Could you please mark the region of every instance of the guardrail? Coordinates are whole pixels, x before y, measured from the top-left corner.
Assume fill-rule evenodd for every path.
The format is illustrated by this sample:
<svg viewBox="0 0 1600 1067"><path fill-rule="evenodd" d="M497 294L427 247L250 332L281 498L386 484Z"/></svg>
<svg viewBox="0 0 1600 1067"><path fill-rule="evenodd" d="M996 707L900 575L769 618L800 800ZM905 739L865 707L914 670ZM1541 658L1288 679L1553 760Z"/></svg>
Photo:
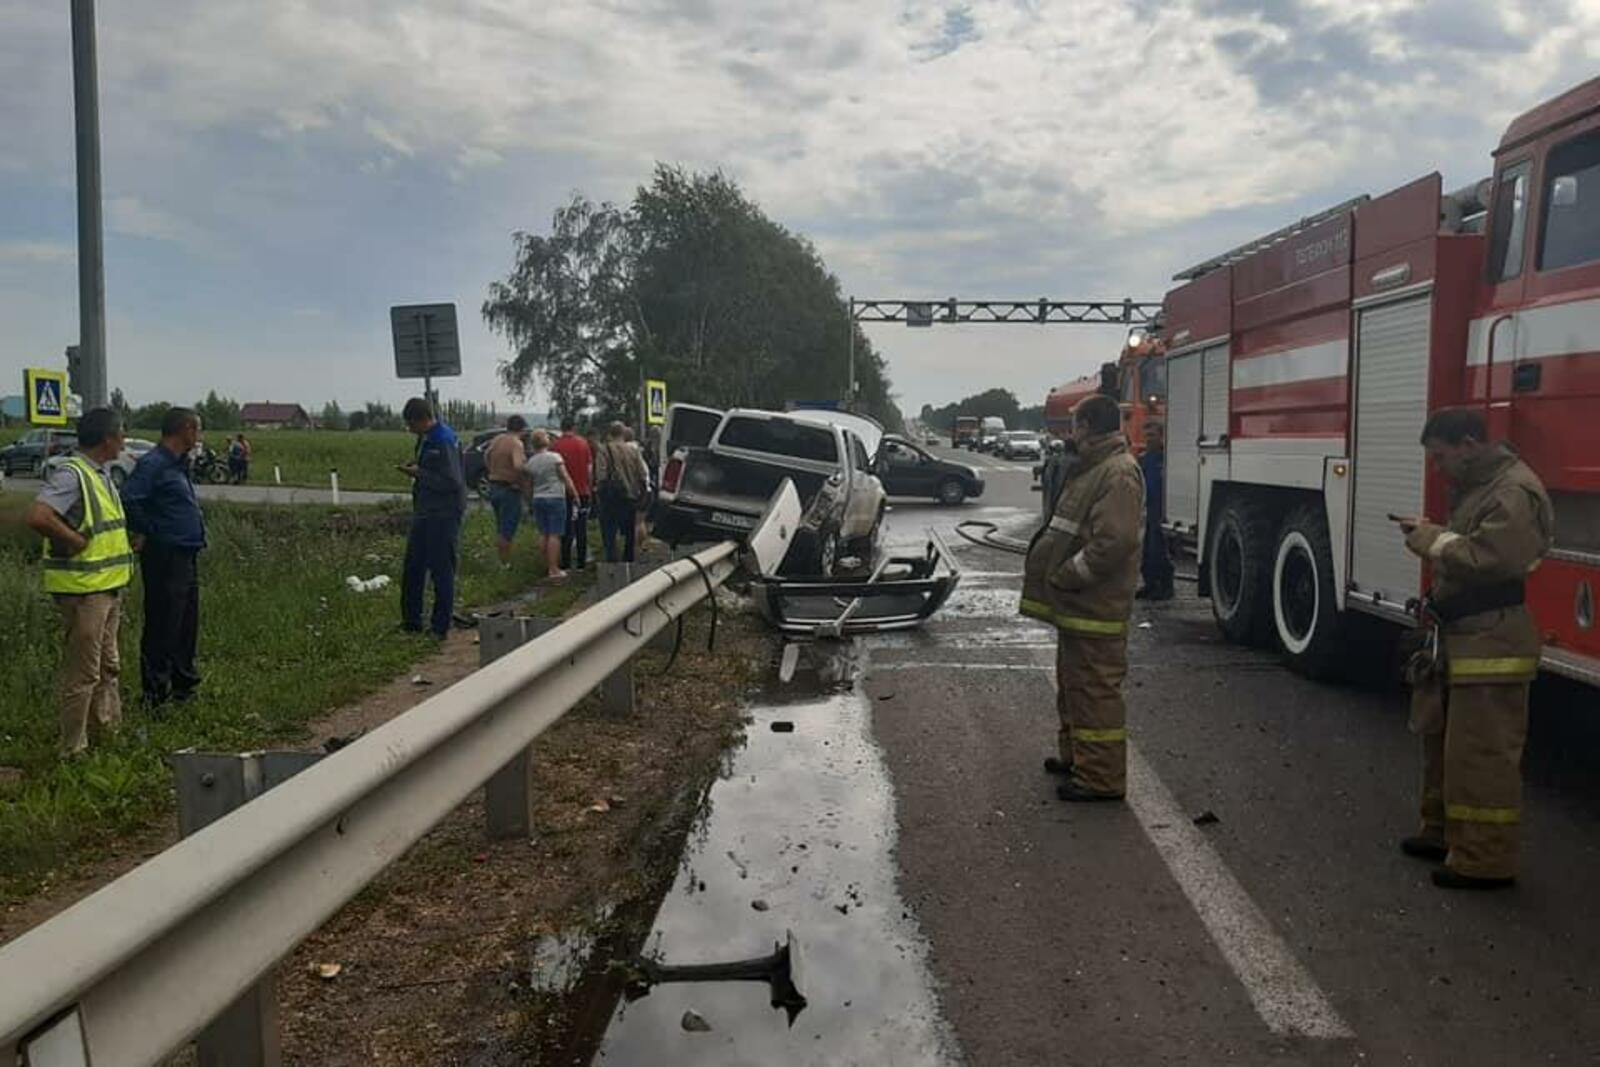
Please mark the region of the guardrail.
<svg viewBox="0 0 1600 1067"><path fill-rule="evenodd" d="M0 1065L106 1067L156 1063L220 1014L384 869L671 622L726 580L738 564L739 545L723 542L657 569L213 823L0 949ZM799 515L798 497L786 482L752 536L750 550L763 568L786 547Z"/></svg>

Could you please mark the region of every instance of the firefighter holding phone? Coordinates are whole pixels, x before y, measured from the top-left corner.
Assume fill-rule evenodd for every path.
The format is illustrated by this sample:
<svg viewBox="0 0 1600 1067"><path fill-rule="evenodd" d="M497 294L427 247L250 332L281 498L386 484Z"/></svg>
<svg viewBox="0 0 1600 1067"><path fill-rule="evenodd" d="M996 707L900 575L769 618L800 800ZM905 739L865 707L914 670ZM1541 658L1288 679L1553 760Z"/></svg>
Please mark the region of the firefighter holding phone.
<svg viewBox="0 0 1600 1067"><path fill-rule="evenodd" d="M1484 417L1477 409L1449 408L1433 412L1424 426L1421 444L1454 489L1448 525L1421 518L1394 516L1410 550L1431 566L1432 588L1424 606L1425 639L1406 670L1412 689L1410 726L1424 740L1421 832L1400 842L1406 855L1443 863L1431 877L1440 888L1489 889L1510 886L1515 880L1521 809L1521 758L1527 730L1529 685L1538 671L1541 637L1524 603L1526 578L1552 546L1554 521L1551 503L1541 482L1507 445L1488 443Z"/></svg>

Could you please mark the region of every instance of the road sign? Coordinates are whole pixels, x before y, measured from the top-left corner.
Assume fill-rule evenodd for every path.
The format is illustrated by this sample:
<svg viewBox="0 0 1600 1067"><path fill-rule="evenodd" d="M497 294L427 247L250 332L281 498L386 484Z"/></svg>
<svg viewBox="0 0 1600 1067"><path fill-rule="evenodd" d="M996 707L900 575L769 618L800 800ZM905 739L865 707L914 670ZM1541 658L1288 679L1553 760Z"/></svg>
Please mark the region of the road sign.
<svg viewBox="0 0 1600 1067"><path fill-rule="evenodd" d="M63 372L34 368L25 369L25 396L27 400L29 422L35 425L64 426L68 424L67 386L67 375Z"/></svg>
<svg viewBox="0 0 1600 1067"><path fill-rule="evenodd" d="M429 382L433 377L458 376L462 373L455 304L442 304L393 306L390 310L397 377L404 379L421 378Z"/></svg>
<svg viewBox="0 0 1600 1067"><path fill-rule="evenodd" d="M646 380L646 421L648 425L664 425L666 419L667 397L667 386L664 380Z"/></svg>

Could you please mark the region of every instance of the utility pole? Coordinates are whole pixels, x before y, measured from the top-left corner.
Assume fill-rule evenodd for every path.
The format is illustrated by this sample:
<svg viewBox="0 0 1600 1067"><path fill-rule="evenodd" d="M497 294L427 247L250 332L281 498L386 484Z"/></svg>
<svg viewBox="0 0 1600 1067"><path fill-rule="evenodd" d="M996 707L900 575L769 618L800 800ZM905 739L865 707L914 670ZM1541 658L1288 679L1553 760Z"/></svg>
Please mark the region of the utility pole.
<svg viewBox="0 0 1600 1067"><path fill-rule="evenodd" d="M848 336L848 378L846 396L846 409L853 411L856 394L855 353L856 315L856 300L853 296L849 298L849 311L847 324Z"/></svg>
<svg viewBox="0 0 1600 1067"><path fill-rule="evenodd" d="M109 399L106 348L101 183L94 0L71 0L71 12L76 128L76 168L80 333L79 344L83 373L82 395L84 411L106 405Z"/></svg>

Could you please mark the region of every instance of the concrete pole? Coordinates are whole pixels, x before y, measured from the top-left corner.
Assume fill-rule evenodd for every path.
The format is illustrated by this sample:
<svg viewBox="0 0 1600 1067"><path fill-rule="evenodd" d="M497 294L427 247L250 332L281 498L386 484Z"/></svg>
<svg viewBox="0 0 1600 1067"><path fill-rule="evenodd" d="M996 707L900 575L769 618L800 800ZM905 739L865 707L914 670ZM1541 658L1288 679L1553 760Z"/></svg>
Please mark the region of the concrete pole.
<svg viewBox="0 0 1600 1067"><path fill-rule="evenodd" d="M71 0L71 11L76 127L76 161L80 334L79 343L83 371L82 394L84 410L109 404L109 394L106 352L102 211L95 18L94 0Z"/></svg>

